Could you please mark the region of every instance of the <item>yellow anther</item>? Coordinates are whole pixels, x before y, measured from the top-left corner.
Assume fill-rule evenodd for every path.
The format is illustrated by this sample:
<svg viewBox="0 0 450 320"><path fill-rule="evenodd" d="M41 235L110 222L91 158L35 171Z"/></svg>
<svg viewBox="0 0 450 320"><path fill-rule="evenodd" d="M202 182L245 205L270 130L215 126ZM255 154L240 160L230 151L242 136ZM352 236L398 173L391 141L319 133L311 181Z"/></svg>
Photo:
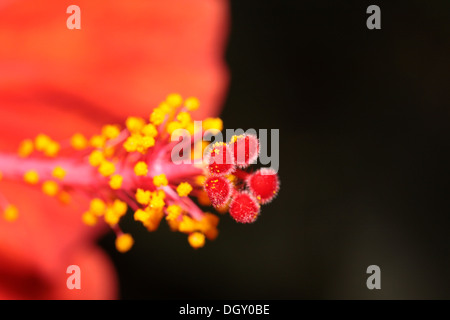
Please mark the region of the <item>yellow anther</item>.
<svg viewBox="0 0 450 320"><path fill-rule="evenodd" d="M181 214L182 212L182 208L178 205L171 205L167 207L166 212L167 210L167 215L166 220L170 221L173 220L177 219Z"/></svg>
<svg viewBox="0 0 450 320"><path fill-rule="evenodd" d="M116 174L112 176L111 177L109 183L110 187L115 190L116 190L120 189L123 181L123 177L121 175L117 174Z"/></svg>
<svg viewBox="0 0 450 320"><path fill-rule="evenodd" d="M132 152L136 151L139 145L139 136L131 135L133 136L128 137L126 141L123 144L123 146L127 152Z"/></svg>
<svg viewBox="0 0 450 320"><path fill-rule="evenodd" d="M95 215L91 212L87 211L82 215L82 219L83 223L84 223L89 226L93 226L97 224L98 220L97 216Z"/></svg>
<svg viewBox="0 0 450 320"><path fill-rule="evenodd" d="M31 139L27 139L23 141L22 141L19 147L18 151L18 155L21 157L28 157L34 150L34 145L32 140Z"/></svg>
<svg viewBox="0 0 450 320"><path fill-rule="evenodd" d="M181 106L181 105L183 101L182 97L180 94L172 93L173 94L169 94L166 99L166 102L173 107L177 107Z"/></svg>
<svg viewBox="0 0 450 320"><path fill-rule="evenodd" d="M130 250L134 244L134 240L132 236L129 234L122 234L116 238L115 244L116 248L119 252L124 253Z"/></svg>
<svg viewBox="0 0 450 320"><path fill-rule="evenodd" d="M112 226L116 225L119 221L121 217L120 215L116 214L116 213L112 207L108 207L105 212L104 217L105 222Z"/></svg>
<svg viewBox="0 0 450 320"><path fill-rule="evenodd" d="M150 124L145 125L142 129L141 132L144 136L153 137L153 138L157 136L158 132L155 126L156 125Z"/></svg>
<svg viewBox="0 0 450 320"><path fill-rule="evenodd" d="M179 225L179 231L185 233L190 233L194 231L195 231L195 221L191 218L187 216L183 216L182 220Z"/></svg>
<svg viewBox="0 0 450 320"><path fill-rule="evenodd" d="M102 152L98 150L93 150L95 151L92 151L89 157L89 162L92 166L96 167L100 165L104 160L104 156Z"/></svg>
<svg viewBox="0 0 450 320"><path fill-rule="evenodd" d="M153 191L154 196L161 198L161 199L165 199L166 194L165 194L164 190L159 190L161 189L157 190L154 193Z"/></svg>
<svg viewBox="0 0 450 320"><path fill-rule="evenodd" d="M53 157L57 155L60 149L60 144L54 141L50 141L47 145L44 150L44 153L46 156Z"/></svg>
<svg viewBox="0 0 450 320"><path fill-rule="evenodd" d="M106 177L107 177L111 175L115 172L116 169L114 164L113 163L106 160L104 160L100 165L98 170L100 174Z"/></svg>
<svg viewBox="0 0 450 320"><path fill-rule="evenodd" d="M135 171L136 176L146 176L148 172L148 167L146 163L142 161L140 161L135 165L134 169L134 173Z"/></svg>
<svg viewBox="0 0 450 320"><path fill-rule="evenodd" d="M66 171L60 166L56 166L53 170L52 172L52 176L58 179L63 180L66 175Z"/></svg>
<svg viewBox="0 0 450 320"><path fill-rule="evenodd" d="M58 195L58 199L61 203L65 204L69 204L71 199L71 197L69 193L65 191L60 191Z"/></svg>
<svg viewBox="0 0 450 320"><path fill-rule="evenodd" d="M50 137L44 134L39 134L35 139L35 146L36 150L40 151L44 151L45 149L52 141Z"/></svg>
<svg viewBox="0 0 450 320"><path fill-rule="evenodd" d="M155 109L154 109L150 116L150 122L156 126L156 125L160 125L164 120L167 113L161 109L157 108Z"/></svg>
<svg viewBox="0 0 450 320"><path fill-rule="evenodd" d="M183 126L181 122L177 121L172 121L167 124L167 132L170 134L172 134L175 130L183 128Z"/></svg>
<svg viewBox="0 0 450 320"><path fill-rule="evenodd" d="M147 190L148 191L144 191L143 189L138 188L136 192L135 197L137 202L143 205L148 205L150 201L151 196L151 192Z"/></svg>
<svg viewBox="0 0 450 320"><path fill-rule="evenodd" d="M146 210L149 214L149 218L145 221L143 223L147 230L151 232L156 230L158 227L164 214L162 210L160 209L146 208Z"/></svg>
<svg viewBox="0 0 450 320"><path fill-rule="evenodd" d="M188 183L187 182L183 182L179 184L176 190L178 194L180 197L184 197L188 195L193 190L192 186Z"/></svg>
<svg viewBox="0 0 450 320"><path fill-rule="evenodd" d="M104 201L98 198L93 198L90 203L90 207L89 211L98 216L102 216L104 214L106 207L106 205Z"/></svg>
<svg viewBox="0 0 450 320"><path fill-rule="evenodd" d="M15 221L18 217L18 209L13 205L9 205L5 208L4 213L4 219L10 222Z"/></svg>
<svg viewBox="0 0 450 320"><path fill-rule="evenodd" d="M192 121L190 113L186 112L181 112L177 115L176 119L180 122L183 127L185 127Z"/></svg>
<svg viewBox="0 0 450 320"><path fill-rule="evenodd" d="M194 97L190 97L185 100L185 105L186 109L190 111L194 111L198 109L200 105L200 103L198 99Z"/></svg>
<svg viewBox="0 0 450 320"><path fill-rule="evenodd" d="M59 187L57 183L53 181L44 181L42 185L42 190L45 194L50 196L54 196L58 193Z"/></svg>
<svg viewBox="0 0 450 320"><path fill-rule="evenodd" d="M107 147L106 146L103 150L104 157L107 158L112 158L115 152L115 148L111 146Z"/></svg>
<svg viewBox="0 0 450 320"><path fill-rule="evenodd" d="M168 103L164 101L165 102L163 102L158 105L158 109L162 111L163 113L168 114L172 112L174 108L173 106L172 106Z"/></svg>
<svg viewBox="0 0 450 320"><path fill-rule="evenodd" d="M128 130L132 133L136 133L143 129L143 128L145 125L145 121L143 118L137 117L128 117L126 121L126 126Z"/></svg>
<svg viewBox="0 0 450 320"><path fill-rule="evenodd" d="M79 150L81 150L87 147L88 146L88 142L84 135L83 135L79 133L75 133L71 138L71 145L74 149Z"/></svg>
<svg viewBox="0 0 450 320"><path fill-rule="evenodd" d="M39 181L39 174L34 170L28 170L24 175L24 181L30 184L37 184Z"/></svg>
<svg viewBox="0 0 450 320"><path fill-rule="evenodd" d="M102 134L105 138L109 139L113 139L120 135L120 128L116 125L106 125L102 127Z"/></svg>
<svg viewBox="0 0 450 320"><path fill-rule="evenodd" d="M164 199L160 197L159 197L154 194L149 203L149 207L155 209L162 209L165 205Z"/></svg>
<svg viewBox="0 0 450 320"><path fill-rule="evenodd" d="M189 244L195 249L203 247L205 243L205 235L199 232L195 232L190 234L189 233L188 240Z"/></svg>
<svg viewBox="0 0 450 320"><path fill-rule="evenodd" d="M90 140L90 144L92 147L99 148L103 148L105 144L106 140L106 138L104 136L100 135L93 135Z"/></svg>
<svg viewBox="0 0 450 320"><path fill-rule="evenodd" d="M140 152L144 154L145 154L148 148L153 147L155 143L155 139L154 138L149 136L145 136L135 135L134 139L136 140L134 142L136 146L136 151Z"/></svg>
<svg viewBox="0 0 450 320"><path fill-rule="evenodd" d="M149 136L146 136L142 138L142 144L143 148L147 149L154 146L155 142L155 140L154 138Z"/></svg>
<svg viewBox="0 0 450 320"><path fill-rule="evenodd" d="M203 119L202 125L204 130L210 130L214 129L215 130L222 131L223 127L223 123L221 119L219 118L208 118L204 120Z"/></svg>
<svg viewBox="0 0 450 320"><path fill-rule="evenodd" d="M115 199L113 203L112 208L115 214L119 216L120 217L126 214L128 207L126 203L125 202L118 199Z"/></svg>
<svg viewBox="0 0 450 320"><path fill-rule="evenodd" d="M143 223L147 221L151 217L151 213L147 210L146 210L139 209L135 211L134 215L134 219L137 221L143 222Z"/></svg>
<svg viewBox="0 0 450 320"><path fill-rule="evenodd" d="M153 184L157 187L163 186L167 186L168 185L168 181L165 174L159 174L161 175L154 176L153 179Z"/></svg>

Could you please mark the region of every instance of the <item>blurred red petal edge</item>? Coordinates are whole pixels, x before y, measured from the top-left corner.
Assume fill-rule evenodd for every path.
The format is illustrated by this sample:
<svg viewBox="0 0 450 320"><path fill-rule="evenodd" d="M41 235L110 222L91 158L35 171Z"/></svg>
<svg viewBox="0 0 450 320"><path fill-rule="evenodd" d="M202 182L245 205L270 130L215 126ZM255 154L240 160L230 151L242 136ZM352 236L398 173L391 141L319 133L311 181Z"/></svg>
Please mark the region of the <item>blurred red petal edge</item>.
<svg viewBox="0 0 450 320"><path fill-rule="evenodd" d="M4 268L0 269L0 300L112 300L118 298L118 282L115 270L108 256L98 247L91 245L77 247L74 251L68 252L66 259L67 265L55 271L55 275L50 278L38 273L30 265L26 268L22 265L16 265L20 268L14 272L12 268ZM80 267L80 289L69 289L67 286L67 279L72 275L67 273L67 268L71 265L76 265Z"/></svg>

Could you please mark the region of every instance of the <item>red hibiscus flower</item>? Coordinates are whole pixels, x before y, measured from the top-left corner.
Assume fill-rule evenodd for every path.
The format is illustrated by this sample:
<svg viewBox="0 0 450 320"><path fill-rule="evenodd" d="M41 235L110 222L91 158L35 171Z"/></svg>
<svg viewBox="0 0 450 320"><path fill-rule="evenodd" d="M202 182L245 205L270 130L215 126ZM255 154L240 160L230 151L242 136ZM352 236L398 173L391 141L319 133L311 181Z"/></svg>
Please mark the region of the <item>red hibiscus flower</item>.
<svg viewBox="0 0 450 320"><path fill-rule="evenodd" d="M19 142L43 132L60 141L79 131L91 136L103 123L122 123L128 115L147 116L169 92L178 92L184 96L197 96L204 106L193 114L194 118L216 115L219 111L227 82L227 72L222 59L227 27L228 6L224 0L93 1L79 0L75 3L81 8L81 30L69 30L66 26L67 8L71 3L54 0L37 1L25 0L8 0L0 2L0 152L16 152ZM88 204L81 197L63 207L56 199L42 196L42 192L17 181L0 181L0 202L9 201L19 209L20 216L11 224L0 218L0 299L117 299L117 282L114 269L105 254L92 243L103 230L102 226L91 228L81 222L80 213ZM81 270L81 290L69 290L66 285L66 267L77 264Z"/></svg>

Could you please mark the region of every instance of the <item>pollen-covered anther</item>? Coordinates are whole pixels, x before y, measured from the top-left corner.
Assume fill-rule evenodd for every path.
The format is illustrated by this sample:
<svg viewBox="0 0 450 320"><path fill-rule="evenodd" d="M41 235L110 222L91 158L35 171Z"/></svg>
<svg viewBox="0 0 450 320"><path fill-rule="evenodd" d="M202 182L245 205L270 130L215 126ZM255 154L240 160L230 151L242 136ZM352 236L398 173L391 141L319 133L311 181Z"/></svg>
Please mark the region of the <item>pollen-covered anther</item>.
<svg viewBox="0 0 450 320"><path fill-rule="evenodd" d="M109 183L110 187L115 190L117 190L121 188L123 180L123 177L121 175L117 174L116 174L112 176L111 177Z"/></svg>
<svg viewBox="0 0 450 320"><path fill-rule="evenodd" d="M109 139L113 139L120 135L120 128L116 125L106 125L102 127L102 134L105 138Z"/></svg>
<svg viewBox="0 0 450 320"><path fill-rule="evenodd" d="M126 126L128 130L132 133L136 133L143 129L143 128L145 125L145 121L143 118L137 117L128 117L126 120Z"/></svg>
<svg viewBox="0 0 450 320"><path fill-rule="evenodd" d="M85 136L80 133L75 133L71 138L70 143L72 147L76 150L80 150L85 149L88 145L88 141L85 137Z"/></svg>
<svg viewBox="0 0 450 320"><path fill-rule="evenodd" d="M191 116L189 112L179 112L176 118L180 123L183 126L181 127L185 127L192 121Z"/></svg>
<svg viewBox="0 0 450 320"><path fill-rule="evenodd" d="M113 210L115 213L116 214L121 217L126 214L127 210L128 210L128 206L125 202L118 199L115 199L112 205Z"/></svg>
<svg viewBox="0 0 450 320"><path fill-rule="evenodd" d="M38 135L37 135L34 141L34 146L37 151L42 151L46 155L50 157L52 157L56 156L60 149L60 144L54 141L48 136L44 134L40 134Z"/></svg>
<svg viewBox="0 0 450 320"><path fill-rule="evenodd" d="M89 211L97 216L101 216L104 214L106 207L106 205L104 201L98 198L91 199Z"/></svg>
<svg viewBox="0 0 450 320"><path fill-rule="evenodd" d="M28 157L34 150L34 145L32 140L30 139L25 139L27 140L23 140L20 145L18 151L18 155L23 158Z"/></svg>
<svg viewBox="0 0 450 320"><path fill-rule="evenodd" d="M168 123L167 128L167 132L172 135L172 133L176 130L181 129L183 128L183 124L181 122L177 121L172 121Z"/></svg>
<svg viewBox="0 0 450 320"><path fill-rule="evenodd" d="M37 171L33 170L28 170L30 171L25 172L24 177L24 181L28 183L29 184L33 184L33 185L38 183L39 181L39 175Z"/></svg>
<svg viewBox="0 0 450 320"><path fill-rule="evenodd" d="M205 190L210 200L212 205L217 208L222 206L226 204L229 200L231 196L232 192L232 185L230 181L224 177L216 176L212 176L207 178L204 185Z"/></svg>
<svg viewBox="0 0 450 320"><path fill-rule="evenodd" d="M223 129L223 121L219 118L206 118L206 119L202 121L202 126L204 131L208 130L216 131L222 131Z"/></svg>
<svg viewBox="0 0 450 320"><path fill-rule="evenodd" d="M119 252L124 253L130 250L134 244L134 241L133 237L129 234L120 234L116 239L115 244L116 248Z"/></svg>
<svg viewBox="0 0 450 320"><path fill-rule="evenodd" d="M165 174L159 174L161 175L154 176L153 179L153 184L157 187L163 186L167 186L168 185L168 181Z"/></svg>
<svg viewBox="0 0 450 320"><path fill-rule="evenodd" d="M44 151L52 141L50 137L44 134L40 134L38 135L37 135L34 141L35 147L37 151Z"/></svg>
<svg viewBox="0 0 450 320"><path fill-rule="evenodd" d="M194 97L190 97L186 99L184 104L185 106L188 111L194 111L198 109L200 105L200 103L198 99Z"/></svg>
<svg viewBox="0 0 450 320"><path fill-rule="evenodd" d="M107 138L102 135L93 135L89 141L89 143L92 147L97 148L103 148L105 145L106 139Z"/></svg>
<svg viewBox="0 0 450 320"><path fill-rule="evenodd" d="M183 100L181 95L176 93L171 93L173 94L169 94L166 99L167 104L175 108L180 107L183 102Z"/></svg>
<svg viewBox="0 0 450 320"><path fill-rule="evenodd" d="M158 132L154 124L149 123L142 128L141 133L145 136L151 137L155 138L158 134Z"/></svg>
<svg viewBox="0 0 450 320"><path fill-rule="evenodd" d="M151 195L151 191L138 188L135 195L136 201L140 204L144 205L148 205L150 201Z"/></svg>
<svg viewBox="0 0 450 320"><path fill-rule="evenodd" d="M158 210L162 209L165 205L164 197L159 194L155 192L152 195L152 196L149 203L149 207L154 209L158 209Z"/></svg>
<svg viewBox="0 0 450 320"><path fill-rule="evenodd" d="M114 226L118 224L122 216L126 214L128 207L126 203L117 199L113 202L113 204L108 205L105 212L104 217L105 222L109 224L110 226Z"/></svg>
<svg viewBox="0 0 450 320"><path fill-rule="evenodd" d="M42 190L45 194L50 196L54 196L58 193L59 189L59 188L58 184L54 181L48 180L50 181L47 181L43 182L42 186Z"/></svg>
<svg viewBox="0 0 450 320"><path fill-rule="evenodd" d="M147 207L145 210L141 209L136 210L134 214L134 219L137 221L141 221L144 226L146 227L148 231L155 231L159 226L161 220L164 214L162 210L150 208L151 207Z"/></svg>
<svg viewBox="0 0 450 320"><path fill-rule="evenodd" d="M234 195L229 207L229 213L233 219L240 223L250 223L254 222L257 218L259 213L260 207L256 199L248 192L243 191Z"/></svg>
<svg viewBox="0 0 450 320"><path fill-rule="evenodd" d="M63 180L66 175L66 170L64 169L60 166L56 166L53 170L52 172L52 176L57 179L62 180Z"/></svg>
<svg viewBox="0 0 450 320"><path fill-rule="evenodd" d="M5 209L4 208L3 216L6 221L12 222L18 219L19 213L17 207L13 205L7 205Z"/></svg>
<svg viewBox="0 0 450 320"><path fill-rule="evenodd" d="M191 247L195 249L197 249L203 247L205 243L205 235L199 232L194 232L188 235L188 241Z"/></svg>
<svg viewBox="0 0 450 320"><path fill-rule="evenodd" d="M165 110L162 110L161 108L158 108L154 109L150 116L150 122L156 126L161 124L164 122L166 115L167 114Z"/></svg>
<svg viewBox="0 0 450 320"><path fill-rule="evenodd" d="M89 162L92 166L97 167L105 160L102 152L98 150L93 150L89 156Z"/></svg>
<svg viewBox="0 0 450 320"><path fill-rule="evenodd" d="M247 168L250 164L255 163L258 157L259 153L259 142L257 136L244 134L239 136L233 136L229 144L230 147L233 153L234 160L236 164L239 168Z"/></svg>
<svg viewBox="0 0 450 320"><path fill-rule="evenodd" d="M97 216L93 213L89 211L87 211L82 215L82 219L83 223L89 226L93 226L97 224L98 220Z"/></svg>
<svg viewBox="0 0 450 320"><path fill-rule="evenodd" d="M193 189L191 185L187 182L183 182L179 184L176 190L179 196L182 197L188 196L189 194Z"/></svg>
<svg viewBox="0 0 450 320"><path fill-rule="evenodd" d="M262 168L251 175L247 178L246 182L249 189L251 193L255 196L259 203L266 204L273 200L277 194L279 189L279 181L277 173L273 169L269 168Z"/></svg>
<svg viewBox="0 0 450 320"><path fill-rule="evenodd" d="M235 169L235 165L233 156L231 148L225 143L218 142L209 147L207 153L207 157L206 162L208 166L208 171L211 175L215 176L219 176L231 174Z"/></svg>
<svg viewBox="0 0 450 320"><path fill-rule="evenodd" d="M142 161L138 161L140 162L137 162L134 168L134 173L135 171L136 176L146 176L148 172L148 167L146 163Z"/></svg>
<svg viewBox="0 0 450 320"><path fill-rule="evenodd" d="M47 146L44 151L44 154L49 157L55 157L58 153L60 149L60 144L54 141L51 141Z"/></svg>
<svg viewBox="0 0 450 320"><path fill-rule="evenodd" d="M98 169L99 173L104 176L107 177L111 176L115 171L116 170L115 166L112 162L105 160L103 161L102 161Z"/></svg>
<svg viewBox="0 0 450 320"><path fill-rule="evenodd" d="M166 220L170 221L175 220L182 214L182 208L178 205L171 205L167 207L166 211L167 213Z"/></svg>

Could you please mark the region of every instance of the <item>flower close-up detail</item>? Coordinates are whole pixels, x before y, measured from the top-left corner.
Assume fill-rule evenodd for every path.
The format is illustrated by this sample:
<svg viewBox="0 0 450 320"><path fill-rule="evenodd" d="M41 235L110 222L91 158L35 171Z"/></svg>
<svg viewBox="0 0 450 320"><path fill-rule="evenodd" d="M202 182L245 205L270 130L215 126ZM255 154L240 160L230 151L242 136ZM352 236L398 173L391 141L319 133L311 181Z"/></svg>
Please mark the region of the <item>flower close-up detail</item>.
<svg viewBox="0 0 450 320"><path fill-rule="evenodd" d="M219 215L229 212L231 218L240 223L255 222L261 207L278 193L277 173L265 176L250 167L256 163L260 148L258 138L252 135L234 135L229 142L208 143L202 139L207 132L221 133L224 123L218 117L228 78L222 55L227 31L227 1L167 1L105 2L78 1L83 17L81 30L70 30L64 26L65 4L48 0L45 4L18 0L0 4L0 191L0 299L117 299L118 281L114 267L95 241L110 230L115 234L114 246L120 254L132 250L136 239L119 224L127 214L151 233L164 221L170 229L185 234L187 243L197 250L218 236ZM83 272L83 290L67 290L64 270L70 265L77 265ZM182 164L174 160L174 149L182 144L172 137L179 132L185 147Z"/></svg>
<svg viewBox="0 0 450 320"><path fill-rule="evenodd" d="M106 205L103 190L96 190L95 180L88 180L91 168L79 165L88 147L96 150L118 133L118 126L102 126L106 123L119 123L134 130L140 125L139 117L147 117L169 93L175 91L187 96L195 95L204 106L191 114L194 120L218 116L228 81L228 73L222 56L228 29L228 6L226 1L116 1L76 1L81 10L81 30L69 30L66 25L68 3L55 0L36 1L26 0L13 0L0 2L0 143L2 180L0 185L2 216L0 227L0 299L114 299L118 297L117 274L109 258L94 242L109 229L96 222L103 217L112 225L126 209L124 200ZM119 193L130 184L126 174L136 175L132 170L121 176L120 166L110 161L112 149L104 149L105 153L91 152L87 163L99 163L95 169L110 189ZM65 269L72 264L79 265L83 273L82 290L67 290ZM143 141L138 146L142 152L153 145L153 127L148 126L142 130ZM117 246L122 252L132 244L129 237L118 237ZM186 108L196 109L196 100L186 100ZM147 168L137 164L136 174L144 174ZM99 192L96 198L82 192ZM186 194L189 187L182 185L180 192ZM198 243L201 237L193 237L191 243Z"/></svg>

